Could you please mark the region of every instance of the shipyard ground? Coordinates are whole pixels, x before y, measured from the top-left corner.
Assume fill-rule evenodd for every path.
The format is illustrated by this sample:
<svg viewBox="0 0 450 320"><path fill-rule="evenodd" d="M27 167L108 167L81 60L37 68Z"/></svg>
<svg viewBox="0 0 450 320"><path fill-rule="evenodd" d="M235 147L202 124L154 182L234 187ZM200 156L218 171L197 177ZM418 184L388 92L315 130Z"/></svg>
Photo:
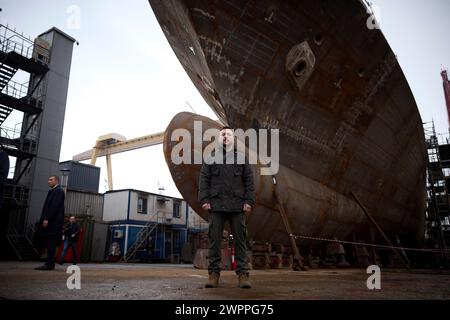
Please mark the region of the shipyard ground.
<svg viewBox="0 0 450 320"><path fill-rule="evenodd" d="M366 281L369 275L362 269L314 269L304 272L298 272L284 269L280 270L251 270L252 289L238 289L236 277L232 271L223 272L220 288L208 289L203 287L206 280L207 271L195 269L192 265L154 264L79 264L81 271L81 289L68 290L66 283L69 276L66 272L67 265L59 266L53 271L36 271L32 269L40 264L36 262L0 262L0 299L171 299L218 299L222 300L231 299L313 299L440 299L450 299L450 272L442 270L415 270L411 272L404 270L381 270L381 290L367 290Z"/></svg>

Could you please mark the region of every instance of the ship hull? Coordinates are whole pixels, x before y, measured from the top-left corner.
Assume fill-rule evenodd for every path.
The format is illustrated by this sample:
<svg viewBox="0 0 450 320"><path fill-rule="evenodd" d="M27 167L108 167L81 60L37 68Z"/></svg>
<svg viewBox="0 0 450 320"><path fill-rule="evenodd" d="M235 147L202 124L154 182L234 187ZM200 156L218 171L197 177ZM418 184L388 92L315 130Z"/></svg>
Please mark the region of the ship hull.
<svg viewBox="0 0 450 320"><path fill-rule="evenodd" d="M149 0L166 37L191 80L222 122L234 128L280 129L280 176L284 176L285 189L294 190L285 200L295 233L313 236L346 238L356 231L363 236L367 234L368 222L350 196L352 192L357 195L374 219L390 237L399 236L419 243L423 240L426 195L425 184L426 151L421 119L411 91L395 56L381 32L368 27L369 15L360 1L305 0L301 1L201 1ZM280 223L263 223L261 219L256 219L248 225L255 238L280 239L284 231ZM174 178L182 194L199 214L208 217L198 207L190 193L197 194L195 189L183 190ZM275 205L269 204L276 212Z"/></svg>

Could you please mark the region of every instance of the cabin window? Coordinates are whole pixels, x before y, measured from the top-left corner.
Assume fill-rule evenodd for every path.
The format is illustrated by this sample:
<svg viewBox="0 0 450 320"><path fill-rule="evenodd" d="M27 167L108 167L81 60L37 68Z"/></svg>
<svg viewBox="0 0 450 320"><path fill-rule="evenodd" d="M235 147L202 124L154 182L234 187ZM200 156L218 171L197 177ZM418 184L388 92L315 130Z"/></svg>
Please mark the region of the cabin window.
<svg viewBox="0 0 450 320"><path fill-rule="evenodd" d="M137 212L140 214L147 214L147 198L142 197L138 197L138 208Z"/></svg>
<svg viewBox="0 0 450 320"><path fill-rule="evenodd" d="M176 201L174 201L173 204L173 217L175 218L179 218L181 217L180 210L180 202Z"/></svg>

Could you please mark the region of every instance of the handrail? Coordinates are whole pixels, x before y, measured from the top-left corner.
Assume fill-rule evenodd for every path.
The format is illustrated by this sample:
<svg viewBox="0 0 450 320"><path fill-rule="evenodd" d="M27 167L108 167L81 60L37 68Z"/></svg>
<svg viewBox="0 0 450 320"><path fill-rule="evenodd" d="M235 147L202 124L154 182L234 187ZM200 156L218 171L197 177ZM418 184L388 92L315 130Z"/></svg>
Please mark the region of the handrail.
<svg viewBox="0 0 450 320"><path fill-rule="evenodd" d="M149 219L145 225L136 235L136 239L132 245L129 248L123 258L126 262L127 261L136 254L137 251L141 246L146 239L143 235L147 234L147 235L151 234L156 227L160 223L158 218L161 213L164 214L164 212L158 211L156 211ZM156 222L151 220L156 216Z"/></svg>
<svg viewBox="0 0 450 320"><path fill-rule="evenodd" d="M27 191L28 193L28 188L24 186L13 184L6 183L4 190L4 200L9 199L7 200L12 200L14 201L16 206L20 206L26 204L27 197L26 196Z"/></svg>
<svg viewBox="0 0 450 320"><path fill-rule="evenodd" d="M9 80L9 81L6 85L1 91L2 93L15 98L20 99L25 97L29 94L28 93L29 82L21 83L11 80Z"/></svg>
<svg viewBox="0 0 450 320"><path fill-rule="evenodd" d="M10 80L5 87L1 90L1 93L19 100L28 104L32 105L37 108L42 108L42 105L45 99L45 92L38 95L35 92L29 93L29 82L21 83L15 82L17 81Z"/></svg>
<svg viewBox="0 0 450 320"><path fill-rule="evenodd" d="M2 51L7 53L13 51L27 58L32 58L34 50L38 47L38 50L44 54L41 60L45 63L48 63L49 56L50 50L46 48L27 38L6 26L0 23L0 42L2 49Z"/></svg>
<svg viewBox="0 0 450 320"><path fill-rule="evenodd" d="M31 224L27 227L26 227L23 234L19 234L19 233L15 227L13 226L11 222L8 225L6 237L19 259L23 259L19 251L16 246L18 241L21 236L27 241L29 246L35 255L37 255L38 251L34 245L32 239L35 231Z"/></svg>
<svg viewBox="0 0 450 320"><path fill-rule="evenodd" d="M29 243L31 247L35 253L36 254L38 254L38 252L35 247L33 243L33 241L34 235L36 231L33 225L27 225L25 229L24 236Z"/></svg>
<svg viewBox="0 0 450 320"><path fill-rule="evenodd" d="M158 218L159 213L161 213L160 211L156 211L150 218L142 229L137 233L136 238L137 239L139 239L141 235L145 233L147 228L156 223L157 224L159 223ZM152 221L152 218L156 216L157 217L157 221L156 222ZM138 241L136 240L133 244L132 246Z"/></svg>
<svg viewBox="0 0 450 320"><path fill-rule="evenodd" d="M35 152L38 144L38 137L33 135L28 134L22 137L20 131L10 128L2 126L0 129L0 137L8 139L13 147L20 151L24 152L33 153Z"/></svg>

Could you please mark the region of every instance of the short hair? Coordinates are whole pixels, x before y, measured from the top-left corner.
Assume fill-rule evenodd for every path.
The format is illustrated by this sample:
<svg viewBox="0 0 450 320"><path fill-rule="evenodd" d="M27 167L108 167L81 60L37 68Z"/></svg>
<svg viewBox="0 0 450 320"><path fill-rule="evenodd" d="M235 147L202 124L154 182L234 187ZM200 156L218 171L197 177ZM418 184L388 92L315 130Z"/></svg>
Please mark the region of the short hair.
<svg viewBox="0 0 450 320"><path fill-rule="evenodd" d="M221 131L227 129L233 130L232 129L232 128L228 126L224 126L219 130Z"/></svg>
<svg viewBox="0 0 450 320"><path fill-rule="evenodd" d="M56 181L60 182L59 181L59 176L57 175L50 175L49 178L50 178L54 177Z"/></svg>

